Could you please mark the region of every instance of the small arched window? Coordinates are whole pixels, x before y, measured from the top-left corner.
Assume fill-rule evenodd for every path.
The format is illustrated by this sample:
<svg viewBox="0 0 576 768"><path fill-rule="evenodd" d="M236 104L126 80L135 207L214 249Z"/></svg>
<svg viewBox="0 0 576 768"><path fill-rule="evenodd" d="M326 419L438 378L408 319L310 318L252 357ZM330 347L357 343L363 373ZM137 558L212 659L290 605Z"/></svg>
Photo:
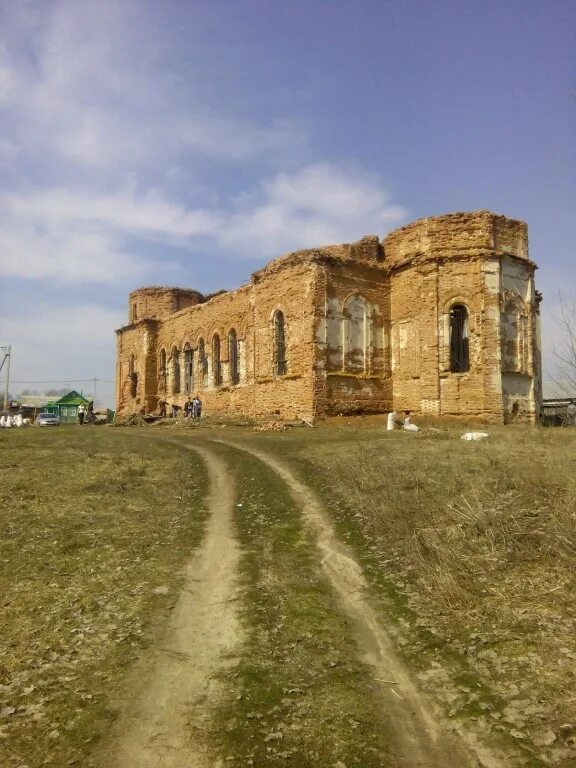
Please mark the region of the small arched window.
<svg viewBox="0 0 576 768"><path fill-rule="evenodd" d="M131 320L132 324L137 322L137 304L133 302L131 310Z"/></svg>
<svg viewBox="0 0 576 768"><path fill-rule="evenodd" d="M186 394L191 394L194 385L193 358L193 351L188 343L184 346L184 390Z"/></svg>
<svg viewBox="0 0 576 768"><path fill-rule="evenodd" d="M273 362L275 375L285 375L287 372L285 329L285 321L283 311L277 310L274 314L273 320L274 336Z"/></svg>
<svg viewBox="0 0 576 768"><path fill-rule="evenodd" d="M239 366L238 343L236 331L233 328L228 335L229 357L231 383L235 385L239 383Z"/></svg>
<svg viewBox="0 0 576 768"><path fill-rule="evenodd" d="M221 351L220 338L217 334L213 336L212 347L212 356L213 376L214 386L219 386L222 384L221 361Z"/></svg>
<svg viewBox="0 0 576 768"><path fill-rule="evenodd" d="M198 342L198 355L203 387L207 387L208 381L208 361L206 356L204 339L200 338Z"/></svg>
<svg viewBox="0 0 576 768"><path fill-rule="evenodd" d="M450 351L450 371L454 373L462 373L468 371L470 367L469 354L468 321L468 312L466 307L461 304L457 304L451 307L449 315Z"/></svg>
<svg viewBox="0 0 576 768"><path fill-rule="evenodd" d="M180 358L180 354L179 350L174 346L171 353L172 383L172 394L179 394L181 390L181 381Z"/></svg>
<svg viewBox="0 0 576 768"><path fill-rule="evenodd" d="M159 380L160 388L164 390L166 389L167 379L166 351L163 349L161 349L160 354Z"/></svg>

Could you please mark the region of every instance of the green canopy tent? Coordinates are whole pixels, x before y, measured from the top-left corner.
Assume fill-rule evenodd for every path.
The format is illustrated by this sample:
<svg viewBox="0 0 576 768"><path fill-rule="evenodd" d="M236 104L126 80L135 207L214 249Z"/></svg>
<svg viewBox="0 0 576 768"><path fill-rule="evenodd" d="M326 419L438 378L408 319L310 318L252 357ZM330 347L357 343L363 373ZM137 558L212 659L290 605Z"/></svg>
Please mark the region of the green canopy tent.
<svg viewBox="0 0 576 768"><path fill-rule="evenodd" d="M61 423L73 423L77 422L78 408L81 404L87 406L90 401L81 394L73 390L56 401L46 404L43 410L54 414L60 417Z"/></svg>

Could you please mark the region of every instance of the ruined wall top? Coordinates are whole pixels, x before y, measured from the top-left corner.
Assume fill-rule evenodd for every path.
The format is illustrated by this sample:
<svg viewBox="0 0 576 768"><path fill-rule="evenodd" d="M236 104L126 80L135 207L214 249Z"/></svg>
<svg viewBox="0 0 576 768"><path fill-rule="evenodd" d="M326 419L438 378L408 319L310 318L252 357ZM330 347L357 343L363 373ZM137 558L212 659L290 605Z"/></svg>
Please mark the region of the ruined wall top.
<svg viewBox="0 0 576 768"><path fill-rule="evenodd" d="M182 309L202 303L206 300L203 294L195 290L175 287L163 287L154 286L141 288L133 291L129 294L129 323L131 324L147 319L161 319Z"/></svg>
<svg viewBox="0 0 576 768"><path fill-rule="evenodd" d="M392 232L383 239L385 265L393 267L433 258L443 258L487 255L491 252L495 255L510 255L528 261L528 249L527 226L524 222L508 218L485 210L475 212L453 213L420 219Z"/></svg>
<svg viewBox="0 0 576 768"><path fill-rule="evenodd" d="M258 282L263 278L282 270L300 264L327 261L357 261L376 266L382 262L384 254L382 246L377 235L368 235L355 242L329 245L292 252L279 257L269 263L263 268L253 273L252 282Z"/></svg>

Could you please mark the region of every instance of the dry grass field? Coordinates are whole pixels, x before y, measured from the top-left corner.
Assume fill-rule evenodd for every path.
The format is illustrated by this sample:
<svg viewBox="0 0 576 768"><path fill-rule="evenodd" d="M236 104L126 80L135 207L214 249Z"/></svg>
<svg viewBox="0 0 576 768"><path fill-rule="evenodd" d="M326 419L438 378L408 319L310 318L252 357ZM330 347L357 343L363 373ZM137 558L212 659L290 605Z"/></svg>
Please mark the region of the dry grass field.
<svg viewBox="0 0 576 768"><path fill-rule="evenodd" d="M293 431L280 448L277 435L263 435L259 441L290 453L311 486L319 491L342 536L356 551L383 611L394 620L397 645L418 672L422 685L441 698L448 715L456 720L474 720L480 731L512 737L528 756L554 764L576 766L576 462L576 432L568 429L489 428L490 438L482 442L461 441L462 425L429 422L419 433L385 432L380 418L335 421L311 434Z"/></svg>
<svg viewBox="0 0 576 768"><path fill-rule="evenodd" d="M1 768L83 765L94 740L106 730L113 717L109 702L125 668L143 652L176 596L180 582L180 565L200 539L204 518L204 475L198 460L169 447L103 428L56 428L0 431L0 762Z"/></svg>
<svg viewBox="0 0 576 768"><path fill-rule="evenodd" d="M355 660L351 641L315 557L314 544L279 479L235 450L212 442L221 439L283 458L320 498L340 538L347 543L364 569L370 598L418 682L456 729L472 728L485 743L510 749L509 766L576 766L576 431L491 427L489 440L472 444L461 440L462 425L430 421L417 434L385 431L385 419L365 417L276 432L211 421L193 429L174 426L0 431L0 765L7 768L87 765L93 746L114 718L114 697L131 663L145 652L176 599L183 564L202 538L206 518L204 469L196 454L150 438L162 436L207 444L227 461L237 486L236 534L241 548L242 619L247 642L229 683L231 697L222 704L210 736L216 753L234 765L299 765L297 754L307 754L307 765L396 765L386 723L370 707L378 695L365 668Z"/></svg>

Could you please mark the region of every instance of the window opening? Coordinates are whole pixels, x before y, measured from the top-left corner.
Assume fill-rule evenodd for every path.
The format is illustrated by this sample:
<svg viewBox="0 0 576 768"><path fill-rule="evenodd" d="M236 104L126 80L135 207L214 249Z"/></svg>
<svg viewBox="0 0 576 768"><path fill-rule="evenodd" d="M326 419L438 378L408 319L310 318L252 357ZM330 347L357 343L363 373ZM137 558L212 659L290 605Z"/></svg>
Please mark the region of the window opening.
<svg viewBox="0 0 576 768"><path fill-rule="evenodd" d="M179 394L181 390L181 382L180 357L179 350L173 346L171 355L172 369L172 390L173 394Z"/></svg>
<svg viewBox="0 0 576 768"><path fill-rule="evenodd" d="M163 348L160 353L160 385L162 389L166 390L167 376L166 352Z"/></svg>
<svg viewBox="0 0 576 768"><path fill-rule="evenodd" d="M286 346L285 339L285 321L282 311L278 310L274 313L274 373L279 376L287 374Z"/></svg>
<svg viewBox="0 0 576 768"><path fill-rule="evenodd" d="M193 356L193 351L188 343L184 348L184 386L186 394L191 394L194 384L194 376L193 365L194 361Z"/></svg>
<svg viewBox="0 0 576 768"><path fill-rule="evenodd" d="M207 388L208 380L208 362L205 351L205 343L203 338L200 338L198 344L198 350L199 364L201 369L202 379L202 386Z"/></svg>
<svg viewBox="0 0 576 768"><path fill-rule="evenodd" d="M213 336L212 349L212 356L213 370L214 386L220 386L222 382L221 369L220 339L218 335Z"/></svg>
<svg viewBox="0 0 576 768"><path fill-rule="evenodd" d="M230 373L231 383L235 385L239 383L239 365L238 344L236 331L233 329L228 333Z"/></svg>
<svg viewBox="0 0 576 768"><path fill-rule="evenodd" d="M468 371L470 366L469 361L468 317L468 313L465 305L454 305L450 310L450 371L456 373L460 373Z"/></svg>
<svg viewBox="0 0 576 768"><path fill-rule="evenodd" d="M130 358L129 365L130 392L131 398L135 398L137 393L137 383L138 379L137 374L135 370L135 356L132 354Z"/></svg>

